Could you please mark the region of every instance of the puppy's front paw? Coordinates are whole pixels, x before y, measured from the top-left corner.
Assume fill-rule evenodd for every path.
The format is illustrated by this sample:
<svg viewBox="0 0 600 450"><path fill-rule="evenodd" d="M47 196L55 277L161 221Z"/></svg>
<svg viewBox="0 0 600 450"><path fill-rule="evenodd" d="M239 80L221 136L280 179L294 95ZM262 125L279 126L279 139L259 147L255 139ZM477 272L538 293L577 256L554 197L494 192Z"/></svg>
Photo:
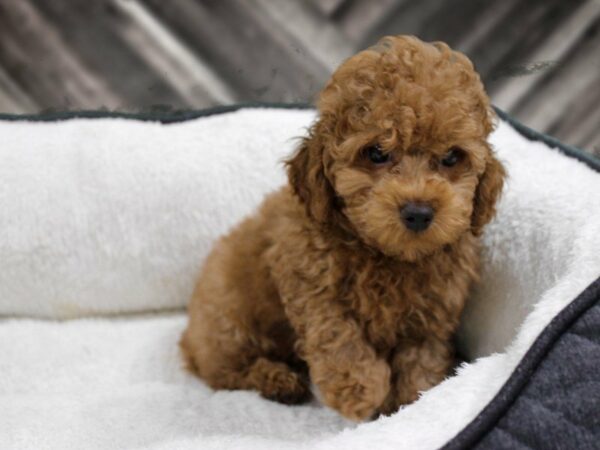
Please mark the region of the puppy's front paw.
<svg viewBox="0 0 600 450"><path fill-rule="evenodd" d="M346 418L356 421L363 421L373 416L388 394L390 387L390 369L386 362L379 360L369 365L361 365L350 372L337 373L328 379L318 383L325 403L337 410Z"/></svg>

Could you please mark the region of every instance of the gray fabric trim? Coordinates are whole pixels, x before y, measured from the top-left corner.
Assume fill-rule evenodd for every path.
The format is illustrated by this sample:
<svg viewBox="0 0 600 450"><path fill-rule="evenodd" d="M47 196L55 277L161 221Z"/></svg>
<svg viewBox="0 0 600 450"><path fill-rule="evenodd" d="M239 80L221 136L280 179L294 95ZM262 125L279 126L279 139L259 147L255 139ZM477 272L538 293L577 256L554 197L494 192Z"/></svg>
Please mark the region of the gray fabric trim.
<svg viewBox="0 0 600 450"><path fill-rule="evenodd" d="M11 121L50 122L82 118L119 118L143 121L153 121L168 124L181 122L214 115L232 112L245 108L302 109L309 109L314 108L310 105L305 103L278 103L256 102L247 102L218 106L197 110L185 110L153 111L134 113L98 110L92 111L87 110L79 111L49 111L36 114L0 114L0 120Z"/></svg>
<svg viewBox="0 0 600 450"><path fill-rule="evenodd" d="M444 446L441 450L486 449L593 449L600 448L600 417L597 413L600 401L600 278L599 278L555 317L539 336L495 397L472 422ZM595 442L590 436L596 436Z"/></svg>

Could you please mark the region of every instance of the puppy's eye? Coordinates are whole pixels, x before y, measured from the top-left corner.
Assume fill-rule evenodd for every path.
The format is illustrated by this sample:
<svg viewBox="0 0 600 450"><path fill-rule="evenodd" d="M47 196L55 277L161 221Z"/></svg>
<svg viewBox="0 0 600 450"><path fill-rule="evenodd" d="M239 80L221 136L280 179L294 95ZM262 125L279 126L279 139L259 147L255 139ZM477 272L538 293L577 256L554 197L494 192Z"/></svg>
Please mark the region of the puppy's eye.
<svg viewBox="0 0 600 450"><path fill-rule="evenodd" d="M377 164L382 164L386 163L390 161L390 154L384 153L378 145L374 145L365 149L365 153L367 157L372 163Z"/></svg>
<svg viewBox="0 0 600 450"><path fill-rule="evenodd" d="M460 162L463 156L464 152L463 150L457 147L452 147L441 160L441 164L446 167L451 167L455 166L459 162Z"/></svg>

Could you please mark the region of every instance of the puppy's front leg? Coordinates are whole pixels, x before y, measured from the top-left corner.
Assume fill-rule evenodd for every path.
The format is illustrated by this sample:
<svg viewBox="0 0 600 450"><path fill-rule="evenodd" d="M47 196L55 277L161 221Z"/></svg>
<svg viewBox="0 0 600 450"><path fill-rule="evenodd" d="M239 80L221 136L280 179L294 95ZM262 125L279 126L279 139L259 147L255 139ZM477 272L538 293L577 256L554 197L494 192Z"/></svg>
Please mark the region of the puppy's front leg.
<svg viewBox="0 0 600 450"><path fill-rule="evenodd" d="M418 397L420 392L424 391L440 383L447 375L453 363L453 348L450 342L434 337L430 337L419 343L404 343L397 347L390 363L394 380L388 396L378 412L387 415L394 413L400 406L414 402Z"/></svg>
<svg viewBox="0 0 600 450"><path fill-rule="evenodd" d="M298 336L298 351L308 364L311 378L319 390L324 403L337 410L347 418L358 421L369 419L380 406L387 395L390 387L390 368L384 360L378 359L375 351L365 339L357 323L345 313L343 307L325 291L307 298L295 297L286 302L286 309Z"/></svg>

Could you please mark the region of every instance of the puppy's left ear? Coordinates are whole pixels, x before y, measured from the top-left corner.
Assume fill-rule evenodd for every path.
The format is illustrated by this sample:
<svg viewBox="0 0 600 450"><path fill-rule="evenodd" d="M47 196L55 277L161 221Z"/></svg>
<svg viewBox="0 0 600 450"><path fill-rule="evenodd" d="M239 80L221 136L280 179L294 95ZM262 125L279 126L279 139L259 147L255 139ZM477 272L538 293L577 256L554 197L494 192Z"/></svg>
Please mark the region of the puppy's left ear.
<svg viewBox="0 0 600 450"><path fill-rule="evenodd" d="M327 223L334 208L335 192L325 173L324 161L326 156L324 144L319 137L319 132L313 128L308 137L304 138L296 152L286 163L289 182L293 190L305 207L308 216L320 223Z"/></svg>
<svg viewBox="0 0 600 450"><path fill-rule="evenodd" d="M471 228L474 235L477 236L481 235L483 228L493 217L496 211L496 204L501 194L506 173L504 167L496 158L490 149L488 152L485 169L484 173L480 176L479 183L476 189L471 220Z"/></svg>

